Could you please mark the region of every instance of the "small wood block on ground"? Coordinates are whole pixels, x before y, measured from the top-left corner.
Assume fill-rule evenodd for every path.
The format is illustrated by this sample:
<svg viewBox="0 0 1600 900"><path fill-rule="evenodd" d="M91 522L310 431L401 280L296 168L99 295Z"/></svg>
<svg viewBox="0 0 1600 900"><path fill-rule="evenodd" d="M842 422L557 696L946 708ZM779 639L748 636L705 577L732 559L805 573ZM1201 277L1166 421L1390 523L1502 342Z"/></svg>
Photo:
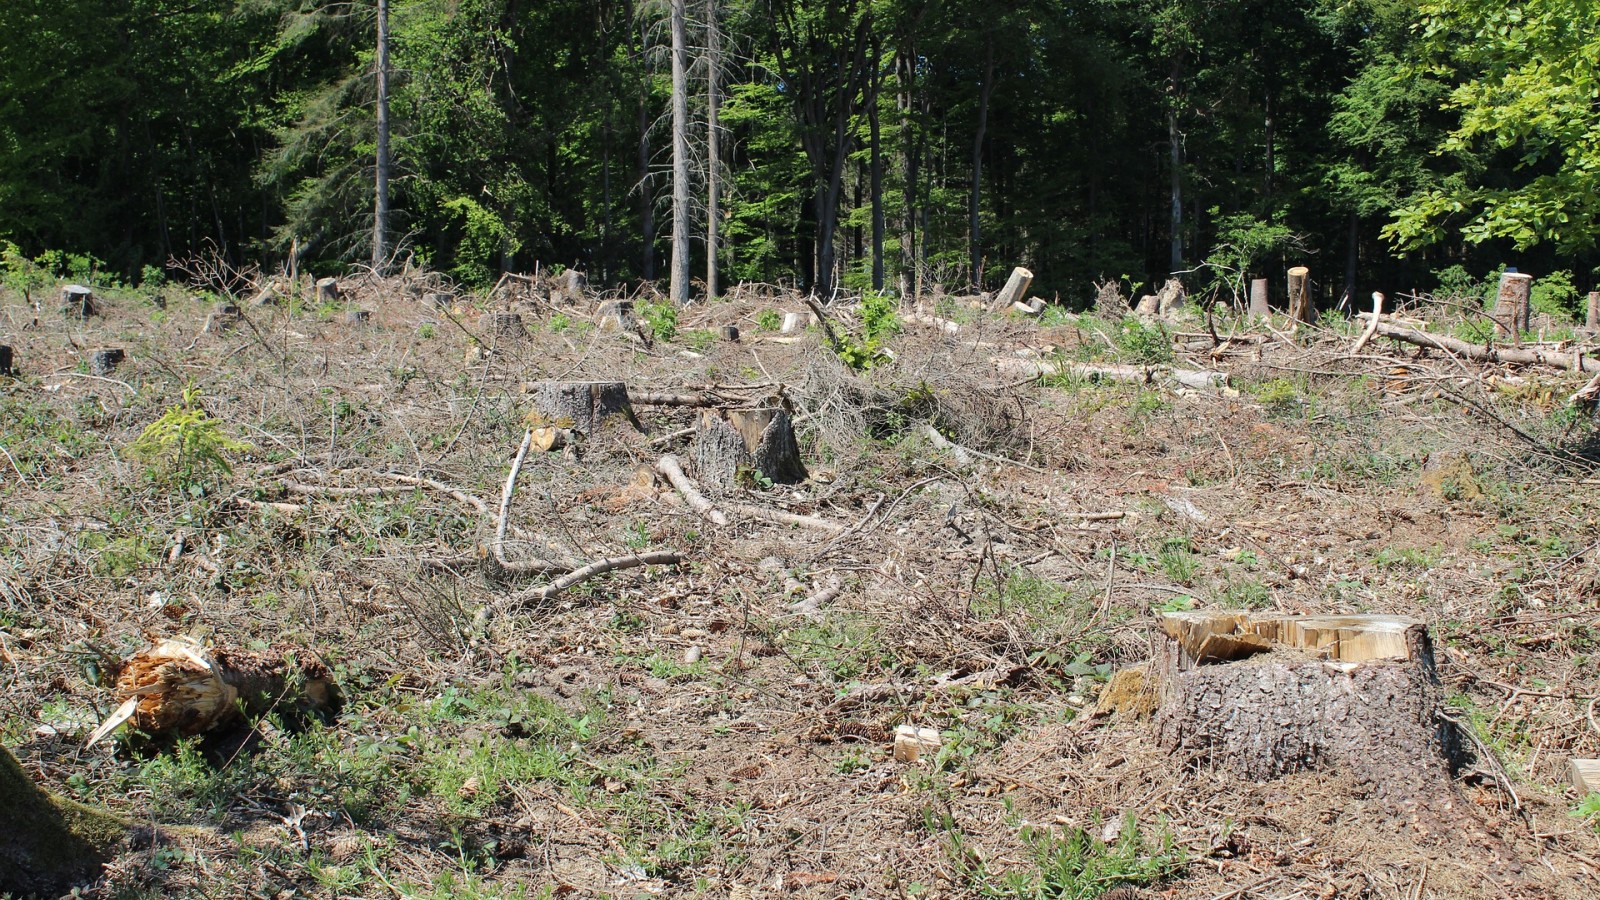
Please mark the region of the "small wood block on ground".
<svg viewBox="0 0 1600 900"><path fill-rule="evenodd" d="M942 738L937 730L924 727L920 728L909 724L902 724L896 727L894 739L894 757L896 761L910 763L919 762L924 755L931 756L937 753L942 745Z"/></svg>
<svg viewBox="0 0 1600 900"><path fill-rule="evenodd" d="M1568 782L1582 794L1586 795L1592 793L1600 792L1600 759L1584 759L1574 758L1569 760L1567 778Z"/></svg>
<svg viewBox="0 0 1600 900"><path fill-rule="evenodd" d="M536 428L550 426L590 435L614 419L622 419L635 430L643 430L633 412L626 384L621 382L571 382L545 381L529 383L529 388L533 396L534 424Z"/></svg>

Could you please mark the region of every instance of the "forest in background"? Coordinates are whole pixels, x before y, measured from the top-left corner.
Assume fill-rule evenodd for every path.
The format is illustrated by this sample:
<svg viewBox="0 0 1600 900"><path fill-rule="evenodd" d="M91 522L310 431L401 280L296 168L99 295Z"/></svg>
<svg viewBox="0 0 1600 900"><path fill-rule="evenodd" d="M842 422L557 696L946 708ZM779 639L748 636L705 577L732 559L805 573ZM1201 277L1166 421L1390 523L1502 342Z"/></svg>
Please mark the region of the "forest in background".
<svg viewBox="0 0 1600 900"><path fill-rule="evenodd" d="M412 260L474 286L510 270L573 266L604 287L667 274L675 185L687 192L694 275L707 277L707 220L715 221L718 280L784 283L827 296L837 289L995 288L1014 264L1033 268L1036 292L1082 306L1104 279L1146 284L1188 270L1192 290L1236 286L1245 275L1268 276L1279 293L1284 265L1309 264L1324 305L1373 289L1408 290L1482 278L1509 264L1581 291L1594 287L1600 189L1600 37L1594 0L1396 2L1392 0L1084 0L1068 3L1039 0L540 0L9 0L0 7L0 238L22 256L85 261L127 281L158 278L170 260L204 252L322 272L372 260L378 71L387 73L391 208L384 265ZM673 59L681 66L683 142L674 170ZM386 7L388 65L377 62L379 5ZM669 22L684 18L676 55Z"/></svg>

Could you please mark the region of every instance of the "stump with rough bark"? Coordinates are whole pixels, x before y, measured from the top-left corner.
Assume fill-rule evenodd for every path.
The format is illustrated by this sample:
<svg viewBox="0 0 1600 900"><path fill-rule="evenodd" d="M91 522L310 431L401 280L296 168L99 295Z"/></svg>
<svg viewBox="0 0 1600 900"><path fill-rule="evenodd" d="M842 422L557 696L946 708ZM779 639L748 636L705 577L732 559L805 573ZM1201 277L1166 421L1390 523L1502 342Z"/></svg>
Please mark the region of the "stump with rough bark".
<svg viewBox="0 0 1600 900"><path fill-rule="evenodd" d="M1291 320L1296 323L1309 323L1313 321L1315 311L1310 291L1309 268L1302 266L1289 268L1287 276L1288 311Z"/></svg>
<svg viewBox="0 0 1600 900"><path fill-rule="evenodd" d="M204 329L205 333L212 334L226 333L236 327L241 318L240 308L236 304L230 303L221 303L214 308L208 316Z"/></svg>
<svg viewBox="0 0 1600 900"><path fill-rule="evenodd" d="M102 377L111 375L125 359L125 351L120 348L102 348L90 352L88 359L88 366L91 374Z"/></svg>
<svg viewBox="0 0 1600 900"><path fill-rule="evenodd" d="M68 317L81 319L96 315L98 311L92 289L79 285L73 284L64 286L61 291L62 314Z"/></svg>
<svg viewBox="0 0 1600 900"><path fill-rule="evenodd" d="M529 388L533 395L533 415L530 419L536 426L552 426L589 436L613 420L620 419L633 429L642 430L633 412L626 384L621 382L570 382L546 381L530 383Z"/></svg>
<svg viewBox="0 0 1600 900"><path fill-rule="evenodd" d="M0 377L11 376L15 374L13 348L7 345L0 345Z"/></svg>
<svg viewBox="0 0 1600 900"><path fill-rule="evenodd" d="M83 883L93 880L127 832L128 824L117 817L73 801L55 797L38 788L9 751L0 746L0 894L24 896L58 896Z"/></svg>
<svg viewBox="0 0 1600 900"><path fill-rule="evenodd" d="M1378 795L1400 803L1449 809L1453 774L1461 759L1454 729L1442 719L1431 645L1425 625L1408 618L1384 616L1302 616L1241 612L1164 613L1161 621L1167 636L1156 668L1161 698L1158 720L1162 745L1202 765L1210 764L1248 780L1265 781L1297 772L1327 768L1345 770Z"/></svg>
<svg viewBox="0 0 1600 900"><path fill-rule="evenodd" d="M808 477L801 458L790 415L784 408L774 406L750 409L704 410L697 424L693 451L696 473L703 482L726 489L737 486L742 473L752 473L776 483L796 483Z"/></svg>
<svg viewBox="0 0 1600 900"><path fill-rule="evenodd" d="M528 337L528 333L520 315L515 313L487 313L480 319L480 328L500 340L520 340Z"/></svg>
<svg viewBox="0 0 1600 900"><path fill-rule="evenodd" d="M1530 330L1530 304L1532 276L1524 273L1508 272L1502 274L1499 282L1494 317L1500 333L1515 337L1517 333Z"/></svg>
<svg viewBox="0 0 1600 900"><path fill-rule="evenodd" d="M317 300L322 303L330 303L335 302L341 297L341 290L337 278L328 277L316 281L315 290Z"/></svg>

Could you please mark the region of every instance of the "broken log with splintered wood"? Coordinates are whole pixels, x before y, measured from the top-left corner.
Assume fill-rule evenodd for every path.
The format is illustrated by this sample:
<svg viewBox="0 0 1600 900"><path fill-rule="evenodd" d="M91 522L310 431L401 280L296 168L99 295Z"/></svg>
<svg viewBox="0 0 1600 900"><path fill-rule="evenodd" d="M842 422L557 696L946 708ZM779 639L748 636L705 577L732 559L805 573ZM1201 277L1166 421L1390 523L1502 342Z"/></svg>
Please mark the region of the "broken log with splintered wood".
<svg viewBox="0 0 1600 900"><path fill-rule="evenodd" d="M329 709L337 699L329 668L311 653L277 650L258 652L206 647L187 637L168 638L121 661L115 676L114 693L121 705L90 735L86 746L93 745L126 724L154 738L197 735L273 710L313 712Z"/></svg>
<svg viewBox="0 0 1600 900"><path fill-rule="evenodd" d="M1033 273L1028 269L1021 267L1016 267L1012 271L1005 285L994 298L993 310L1002 311L1010 308L1015 303L1025 303L1026 296L1034 277Z"/></svg>
<svg viewBox="0 0 1600 900"><path fill-rule="evenodd" d="M1142 366L1132 365L1059 363L1028 359L999 357L991 360L1003 376L1016 378L1037 377L1067 374L1091 381L1104 380L1127 381L1144 384L1151 384L1169 380L1185 387L1214 390L1227 387L1230 378L1227 373L1217 371L1176 369L1164 366Z"/></svg>
<svg viewBox="0 0 1600 900"><path fill-rule="evenodd" d="M1377 334L1428 349L1433 349L1477 362L1545 366L1562 370L1573 370L1574 360L1572 355L1538 347L1490 347L1443 335L1435 335L1383 321L1378 323ZM1583 372L1600 372L1600 360L1585 357L1578 361ZM1361 313L1362 318L1371 313Z"/></svg>
<svg viewBox="0 0 1600 900"><path fill-rule="evenodd" d="M1450 809L1453 771L1462 759L1456 735L1443 721L1430 638L1421 622L1398 616L1301 616L1248 612L1187 612L1162 614L1161 623L1166 636L1157 665L1161 702L1158 720L1161 742L1167 749L1187 755L1195 764L1214 765L1248 780L1265 781L1297 772L1326 768L1342 769L1388 800L1443 810Z"/></svg>
<svg viewBox="0 0 1600 900"><path fill-rule="evenodd" d="M701 480L726 489L736 488L741 477L752 473L775 483L798 483L807 477L789 413L780 406L746 409L703 410L700 416L693 449L696 473Z"/></svg>
<svg viewBox="0 0 1600 900"><path fill-rule="evenodd" d="M552 425L586 435L592 435L613 420L621 419L637 430L643 430L634 414L626 384L619 382L571 382L545 381L530 383L527 387L533 395L533 412L529 421L537 426Z"/></svg>

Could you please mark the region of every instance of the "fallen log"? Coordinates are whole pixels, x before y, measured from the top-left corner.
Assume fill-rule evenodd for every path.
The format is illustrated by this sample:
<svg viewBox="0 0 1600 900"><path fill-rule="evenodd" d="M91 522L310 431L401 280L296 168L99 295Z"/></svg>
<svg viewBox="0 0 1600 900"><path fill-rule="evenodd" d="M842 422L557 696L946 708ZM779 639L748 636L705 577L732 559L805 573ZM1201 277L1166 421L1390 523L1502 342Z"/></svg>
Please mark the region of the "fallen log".
<svg viewBox="0 0 1600 900"><path fill-rule="evenodd" d="M1600 372L1600 359L1582 358L1575 367L1573 354L1533 346L1500 348L1473 343L1449 336L1431 334L1380 320L1376 329L1377 334L1427 349L1435 350L1480 363L1522 365L1536 365L1569 371L1579 367L1585 372ZM1372 313L1360 313L1363 319Z"/></svg>
<svg viewBox="0 0 1600 900"><path fill-rule="evenodd" d="M312 654L281 650L255 652L207 647L188 637L168 638L121 661L116 671L113 690L120 705L90 736L85 746L92 746L127 723L154 739L198 735L274 709L310 712L328 709L337 699L329 668Z"/></svg>
<svg viewBox="0 0 1600 900"><path fill-rule="evenodd" d="M1013 304L1020 303L1026 306L1025 299L1034 277L1033 273L1028 269L1021 267L1014 267L1005 285L995 297L993 309L999 311L1011 308Z"/></svg>
<svg viewBox="0 0 1600 900"><path fill-rule="evenodd" d="M1051 376L1064 374L1076 376L1088 380L1110 380L1149 384L1169 381L1188 387L1202 389L1217 389L1226 387L1230 379L1227 373L1214 371L1177 369L1166 366L1141 366L1137 365L1072 363L1000 357L991 360L1004 376L1018 378Z"/></svg>
<svg viewBox="0 0 1600 900"><path fill-rule="evenodd" d="M550 600L562 592L595 576L619 569L653 565L674 565L684 561L683 555L675 551L654 551L646 553L597 560L567 574L546 585L521 591L509 598L508 605L517 605Z"/></svg>

